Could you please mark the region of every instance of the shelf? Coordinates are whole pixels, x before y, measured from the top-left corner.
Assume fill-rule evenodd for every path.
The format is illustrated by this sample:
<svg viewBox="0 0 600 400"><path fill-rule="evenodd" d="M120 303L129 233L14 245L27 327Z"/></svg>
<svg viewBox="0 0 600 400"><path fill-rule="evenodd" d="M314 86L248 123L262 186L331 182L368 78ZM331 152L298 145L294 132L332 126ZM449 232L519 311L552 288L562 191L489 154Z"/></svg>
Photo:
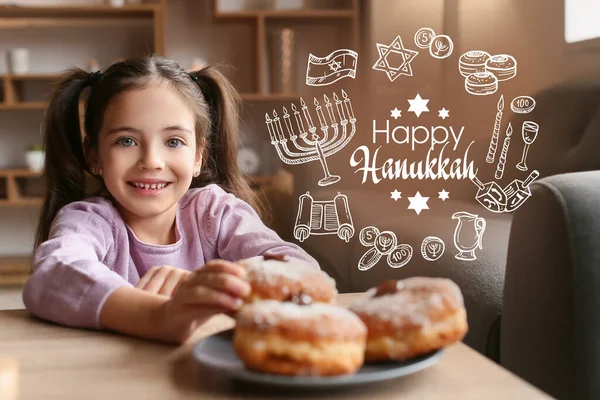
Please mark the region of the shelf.
<svg viewBox="0 0 600 400"><path fill-rule="evenodd" d="M62 18L58 17L52 18L33 17L27 18L4 18L0 19L0 29L18 29L41 28L49 28L60 27L58 28L72 27L85 28L93 26L122 26L128 24L151 23L150 18L149 21L137 19L128 15L127 18L120 18L116 19L112 16L97 17L93 19L81 17L71 18Z"/></svg>
<svg viewBox="0 0 600 400"><path fill-rule="evenodd" d="M12 104L0 103L0 110L8 110L12 111L25 110L45 110L48 106L49 102L23 102L21 103L14 103Z"/></svg>
<svg viewBox="0 0 600 400"><path fill-rule="evenodd" d="M159 5L149 4L151 5L127 5L123 7L113 7L109 5L96 5L84 6L70 5L48 6L22 6L0 5L0 18L31 17L61 17L66 18L85 17L89 18L108 17L152 17L159 8Z"/></svg>
<svg viewBox="0 0 600 400"><path fill-rule="evenodd" d="M280 101L294 101L299 99L300 95L298 94L279 94L275 93L271 94L251 93L246 93L241 95L242 100L252 102L257 102Z"/></svg>
<svg viewBox="0 0 600 400"><path fill-rule="evenodd" d="M0 186L3 190L3 194L4 198L0 199L0 207L29 206L40 206L42 203L42 197L30 197L23 195L22 191L28 191L19 184L19 179L34 178L42 178L42 172L37 172L24 168L16 168L14 169L0 169L0 181L3 185Z"/></svg>
<svg viewBox="0 0 600 400"><path fill-rule="evenodd" d="M16 286L23 285L29 277L31 268L32 258L31 256L4 256L0 258L0 286Z"/></svg>
<svg viewBox="0 0 600 400"><path fill-rule="evenodd" d="M223 12L216 10L214 14L215 18L220 19L249 19L254 18L277 19L308 19L317 18L328 19L351 18L355 16L354 10L338 9L333 9L329 10L325 9L317 9L313 10L296 10L292 11L268 10L251 10L243 11Z"/></svg>

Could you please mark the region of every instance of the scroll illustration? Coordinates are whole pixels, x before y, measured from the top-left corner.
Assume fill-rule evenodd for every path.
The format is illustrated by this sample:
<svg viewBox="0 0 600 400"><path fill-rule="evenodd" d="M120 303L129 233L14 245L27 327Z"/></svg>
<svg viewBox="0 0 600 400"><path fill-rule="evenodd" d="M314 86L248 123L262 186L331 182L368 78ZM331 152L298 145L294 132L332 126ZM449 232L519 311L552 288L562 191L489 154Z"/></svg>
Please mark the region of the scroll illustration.
<svg viewBox="0 0 600 400"><path fill-rule="evenodd" d="M387 256L387 263L392 268L400 268L406 265L411 259L413 254L413 250L411 246L407 244L397 244L397 238L394 232L388 231L381 232L375 227L364 227L359 234L359 240L362 245L368 247L372 247L359 259L358 268L361 271L366 271L373 267L383 256Z"/></svg>
<svg viewBox="0 0 600 400"><path fill-rule="evenodd" d="M333 105L328 96L324 95L325 108L328 115L327 119L323 108L315 97L314 104L320 127L322 133L318 134L308 107L302 97L300 100L302 116L294 103L291 106L295 123L295 127L291 120L292 118L287 109L283 106L283 117L279 117L274 109L272 120L267 112L265 116L266 123L272 144L275 148L280 158L284 163L293 165L305 163L316 160L320 161L325 176L318 182L319 186L325 186L333 184L340 180L340 176L331 175L326 161L326 157L336 153L344 147L352 138L356 131L356 121L350 99L343 89L341 100L337 94L333 93L336 111L333 110ZM286 138L283 126L287 132ZM287 143L291 140L291 144Z"/></svg>
<svg viewBox="0 0 600 400"><path fill-rule="evenodd" d="M355 233L351 215L348 204L348 199L346 195L338 193L333 200L321 201L315 201L308 191L300 196L297 216L294 229L294 237L301 242L311 235L324 235L335 234L341 239L348 243Z"/></svg>
<svg viewBox="0 0 600 400"><path fill-rule="evenodd" d="M352 50L344 49L335 50L325 57L318 57L309 53L306 75L306 84L310 86L322 86L331 84L346 77L355 78L356 76L358 53Z"/></svg>

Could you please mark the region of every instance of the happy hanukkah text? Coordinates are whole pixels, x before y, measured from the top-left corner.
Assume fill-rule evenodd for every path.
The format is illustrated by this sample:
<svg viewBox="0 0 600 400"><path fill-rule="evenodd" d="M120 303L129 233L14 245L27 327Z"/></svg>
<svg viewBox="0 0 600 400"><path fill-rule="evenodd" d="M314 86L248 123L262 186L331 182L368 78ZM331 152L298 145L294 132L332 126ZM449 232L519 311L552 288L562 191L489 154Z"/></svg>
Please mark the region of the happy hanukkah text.
<svg viewBox="0 0 600 400"><path fill-rule="evenodd" d="M464 130L464 126L457 132L451 127L437 126L428 128L424 126L397 126L390 130L390 121L386 119L385 128L377 126L377 122L373 119L373 133L372 138L373 144L383 143L385 144L408 145L413 152L419 146L425 145L429 146L425 160L415 161L410 161L406 159L395 159L389 158L382 163L378 156L381 145L374 151L372 159L370 147L363 145L359 146L353 153L350 159L350 167L358 167L355 173L362 172L362 185L370 179L375 185L382 180L411 179L432 179L470 179L475 176L473 161L468 161L468 154L474 140L467 147L463 156L452 160L444 156L448 144L452 144L452 150L456 151L459 146Z"/></svg>

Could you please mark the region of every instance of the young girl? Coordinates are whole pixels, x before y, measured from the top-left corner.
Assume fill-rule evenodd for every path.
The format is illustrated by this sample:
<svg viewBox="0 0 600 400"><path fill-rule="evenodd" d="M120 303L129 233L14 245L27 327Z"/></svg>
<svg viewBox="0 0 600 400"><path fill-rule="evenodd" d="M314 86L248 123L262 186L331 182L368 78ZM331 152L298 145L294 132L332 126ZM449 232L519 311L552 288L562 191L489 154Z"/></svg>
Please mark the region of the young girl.
<svg viewBox="0 0 600 400"><path fill-rule="evenodd" d="M157 56L117 62L104 72L89 73L79 69L70 69L58 83L45 116L44 130L46 155L45 175L47 187L37 231L32 275L24 287L23 300L28 310L38 317L73 327L107 329L145 338L180 344L201 323L217 313L232 312L241 306L240 297L247 295L250 289L244 279L244 270L234 261L268 253L284 254L317 266L316 261L296 245L282 241L276 233L264 226L257 212L255 197L237 168L236 157L238 122L237 95L224 76L211 66L189 74L174 62ZM90 86L86 107L83 144L79 116L79 101L82 90ZM101 189L92 196L86 196L85 171L98 179Z"/></svg>

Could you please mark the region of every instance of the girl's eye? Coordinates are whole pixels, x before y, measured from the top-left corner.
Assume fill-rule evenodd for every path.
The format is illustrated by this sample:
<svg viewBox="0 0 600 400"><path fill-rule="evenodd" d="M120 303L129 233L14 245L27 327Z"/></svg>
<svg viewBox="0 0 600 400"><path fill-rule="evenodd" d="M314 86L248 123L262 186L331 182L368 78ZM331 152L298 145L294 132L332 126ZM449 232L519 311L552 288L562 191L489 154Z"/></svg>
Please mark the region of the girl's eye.
<svg viewBox="0 0 600 400"><path fill-rule="evenodd" d="M134 142L131 138L127 137L126 137L118 140L117 143L122 145L126 147L129 147L134 144Z"/></svg>
<svg viewBox="0 0 600 400"><path fill-rule="evenodd" d="M181 147L179 146L183 144L182 141L179 139L171 139L167 142L169 146L169 147L176 148Z"/></svg>

